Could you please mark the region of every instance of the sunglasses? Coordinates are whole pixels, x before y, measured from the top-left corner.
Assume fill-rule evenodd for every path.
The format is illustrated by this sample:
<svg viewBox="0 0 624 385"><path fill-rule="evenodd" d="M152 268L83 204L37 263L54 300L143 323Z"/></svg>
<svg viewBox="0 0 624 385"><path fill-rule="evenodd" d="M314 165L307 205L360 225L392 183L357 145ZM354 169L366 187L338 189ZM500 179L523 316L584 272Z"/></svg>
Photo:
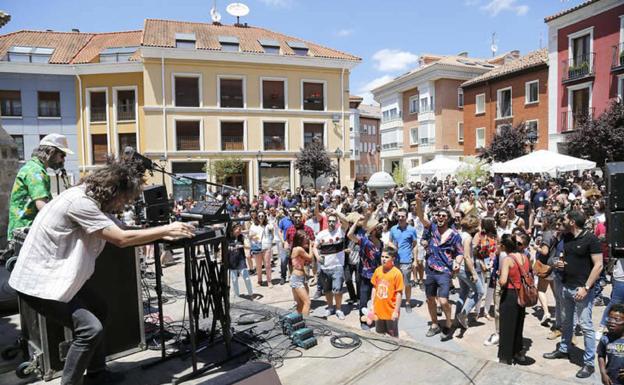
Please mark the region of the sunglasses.
<svg viewBox="0 0 624 385"><path fill-rule="evenodd" d="M609 317L606 319L607 323L612 323L617 325L621 325L624 324L624 320L620 319L618 319Z"/></svg>

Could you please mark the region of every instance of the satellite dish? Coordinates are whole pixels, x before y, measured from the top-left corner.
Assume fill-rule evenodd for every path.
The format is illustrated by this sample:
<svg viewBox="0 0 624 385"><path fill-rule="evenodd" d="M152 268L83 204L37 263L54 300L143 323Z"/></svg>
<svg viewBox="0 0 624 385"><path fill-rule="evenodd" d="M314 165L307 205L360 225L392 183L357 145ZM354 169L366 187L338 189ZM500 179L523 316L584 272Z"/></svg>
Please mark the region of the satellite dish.
<svg viewBox="0 0 624 385"><path fill-rule="evenodd" d="M216 23L220 22L221 18L221 14L219 13L215 7L213 7L210 11L210 13L212 21Z"/></svg>
<svg viewBox="0 0 624 385"><path fill-rule="evenodd" d="M243 16L245 16L249 14L249 7L246 5L242 3L231 3L226 7L226 11L231 15L236 17L237 19L237 24L239 24L239 18Z"/></svg>

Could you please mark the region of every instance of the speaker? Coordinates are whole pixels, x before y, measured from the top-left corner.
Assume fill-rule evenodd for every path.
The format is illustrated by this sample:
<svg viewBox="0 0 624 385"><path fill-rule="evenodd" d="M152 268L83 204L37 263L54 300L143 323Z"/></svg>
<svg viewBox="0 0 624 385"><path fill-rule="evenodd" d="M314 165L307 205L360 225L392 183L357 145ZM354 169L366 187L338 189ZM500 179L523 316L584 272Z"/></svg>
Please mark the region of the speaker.
<svg viewBox="0 0 624 385"><path fill-rule="evenodd" d="M606 211L624 211L624 162L611 162L606 164L606 173L605 177L607 184L607 189L608 197Z"/></svg>
<svg viewBox="0 0 624 385"><path fill-rule="evenodd" d="M282 385L273 366L264 362L248 362L248 363L229 371L217 377L201 383L199 385Z"/></svg>
<svg viewBox="0 0 624 385"><path fill-rule="evenodd" d="M150 225L166 224L169 223L170 213L171 209L168 201L163 203L159 203L147 205L144 209L145 213L144 217Z"/></svg>
<svg viewBox="0 0 624 385"><path fill-rule="evenodd" d="M620 211L614 212L610 211L606 213L607 225L607 239L609 246L611 256L617 258L624 258L624 211Z"/></svg>
<svg viewBox="0 0 624 385"><path fill-rule="evenodd" d="M155 204L168 203L167 191L165 186L161 185L155 185L153 186L149 186L145 187L142 194L144 202L148 206Z"/></svg>
<svg viewBox="0 0 624 385"><path fill-rule="evenodd" d="M141 294L139 264L133 247L118 248L108 243L97 259L94 274L85 284L100 293L105 300L108 308L105 326L106 336L105 340L107 360L112 360L146 349L143 316L143 306ZM72 337L72 331L50 320L34 311L26 302L19 300L22 335L27 339L28 347L32 355L39 357L38 366L44 380L49 381L61 375L66 354Z"/></svg>

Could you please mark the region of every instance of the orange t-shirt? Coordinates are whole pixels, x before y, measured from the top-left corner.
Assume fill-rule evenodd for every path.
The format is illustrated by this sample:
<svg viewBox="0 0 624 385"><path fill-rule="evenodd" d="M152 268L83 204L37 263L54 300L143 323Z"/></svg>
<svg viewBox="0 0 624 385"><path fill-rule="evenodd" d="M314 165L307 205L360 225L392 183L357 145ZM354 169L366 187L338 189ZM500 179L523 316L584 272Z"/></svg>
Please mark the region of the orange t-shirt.
<svg viewBox="0 0 624 385"><path fill-rule="evenodd" d="M391 320L396 306L396 295L400 295L404 288L403 276L401 272L398 268L394 267L387 272L384 273L383 266L379 266L375 271L371 279L371 282L376 290L375 298L373 300L373 305L375 313L380 320Z"/></svg>

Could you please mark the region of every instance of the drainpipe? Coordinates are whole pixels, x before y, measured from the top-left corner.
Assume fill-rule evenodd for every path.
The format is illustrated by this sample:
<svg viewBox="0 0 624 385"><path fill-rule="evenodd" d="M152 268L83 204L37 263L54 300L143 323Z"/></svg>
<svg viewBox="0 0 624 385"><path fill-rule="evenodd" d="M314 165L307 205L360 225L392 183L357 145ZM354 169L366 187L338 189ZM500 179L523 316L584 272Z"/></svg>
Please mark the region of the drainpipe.
<svg viewBox="0 0 624 385"><path fill-rule="evenodd" d="M83 110L82 87L82 83L80 75L79 75L75 66L73 66L79 85L79 100L80 116L79 114L80 120L80 132L82 137L81 144L82 148L81 155L81 166L82 172L86 172L86 163L85 159L86 149L85 150L86 139L84 131L83 116Z"/></svg>
<svg viewBox="0 0 624 385"><path fill-rule="evenodd" d="M161 53L161 82L162 104L163 135L164 143L164 157L166 161L168 157L167 145L168 141L167 140L167 135L166 112L165 88L165 70L164 53Z"/></svg>
<svg viewBox="0 0 624 385"><path fill-rule="evenodd" d="M342 129L342 149L343 157L346 157L345 145L346 137L345 123L344 92L344 77L345 69L344 66L341 70L341 107L342 125L341 123ZM339 171L340 176L340 159L337 159ZM342 187L342 181L339 180L339 183Z"/></svg>

